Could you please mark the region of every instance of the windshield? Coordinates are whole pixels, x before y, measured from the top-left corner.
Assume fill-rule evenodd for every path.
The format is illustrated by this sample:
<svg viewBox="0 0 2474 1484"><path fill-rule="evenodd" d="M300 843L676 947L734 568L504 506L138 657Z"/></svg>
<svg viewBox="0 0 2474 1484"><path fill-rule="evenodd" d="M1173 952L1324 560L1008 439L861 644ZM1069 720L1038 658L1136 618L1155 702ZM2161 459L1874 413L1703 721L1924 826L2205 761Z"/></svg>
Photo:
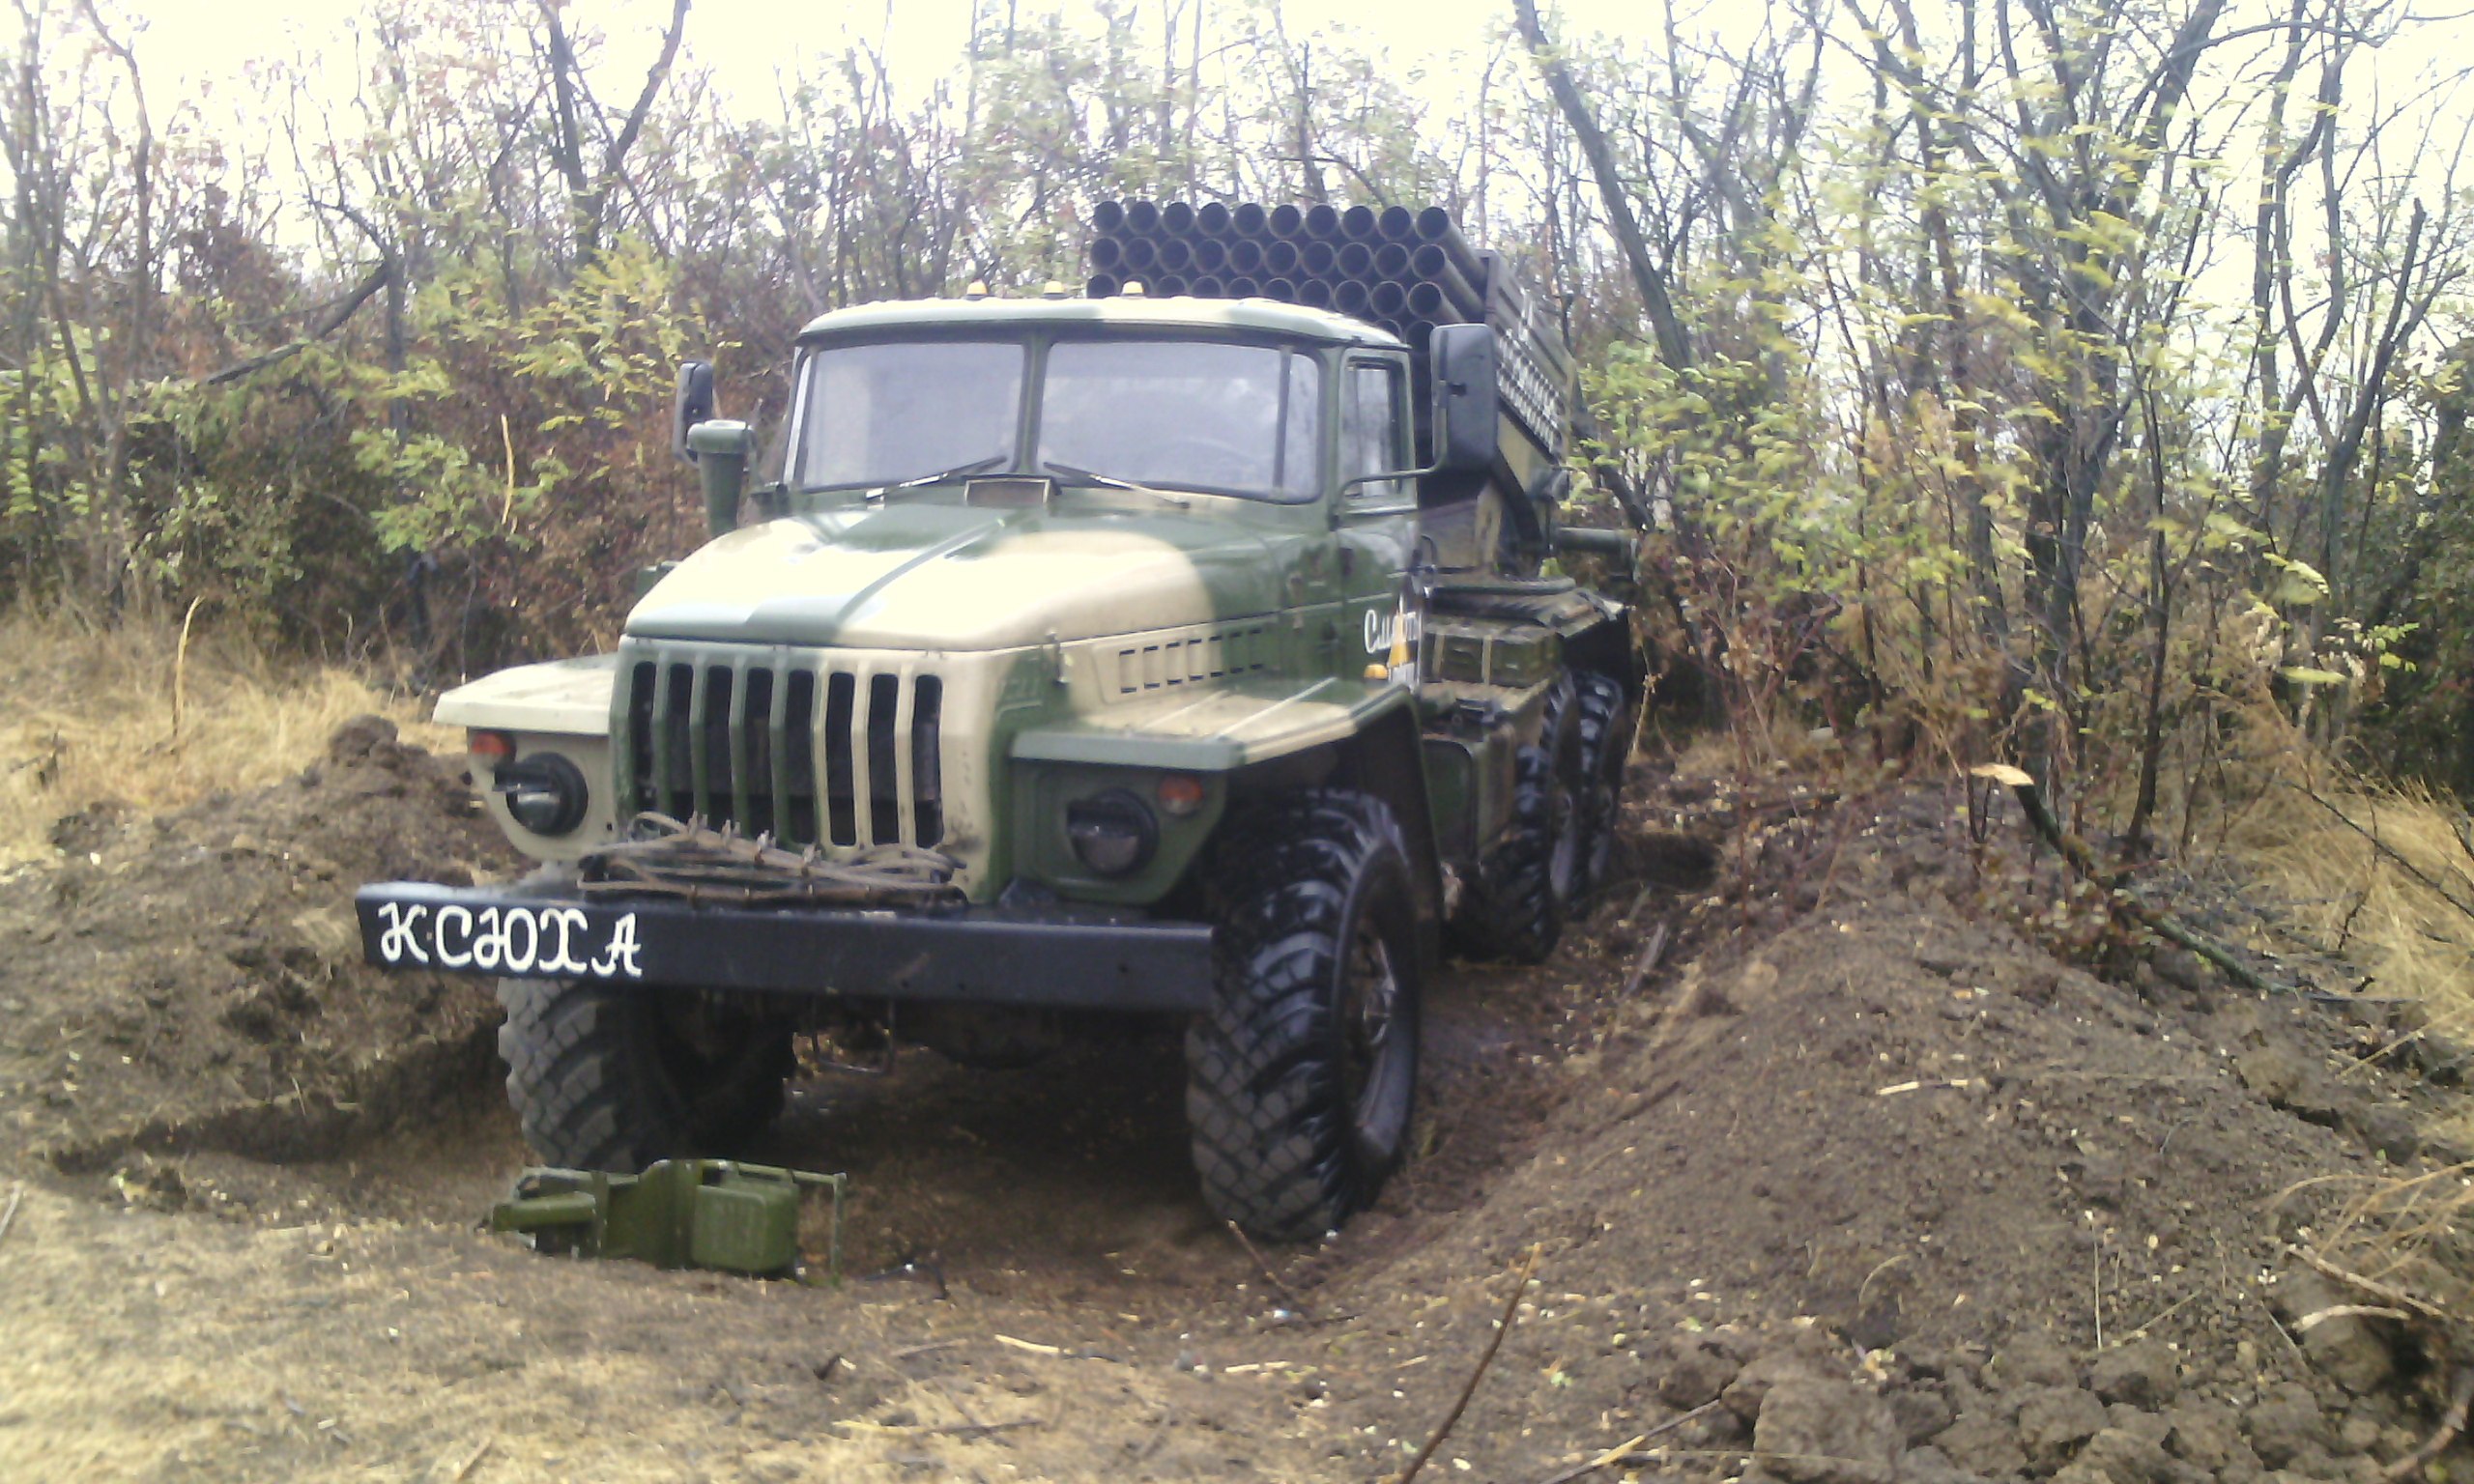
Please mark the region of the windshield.
<svg viewBox="0 0 2474 1484"><path fill-rule="evenodd" d="M833 347L815 352L808 359L795 482L802 488L889 484L967 467L993 468L1013 458L1024 371L1025 348L1015 342L912 342Z"/></svg>
<svg viewBox="0 0 2474 1484"><path fill-rule="evenodd" d="M1199 341L1061 341L1050 348L1046 361L1038 448L1039 466L1068 474L1083 472L1150 485L1291 498L1310 496L1316 488L1319 419L1318 368L1312 357L1276 348Z"/></svg>
<svg viewBox="0 0 2474 1484"><path fill-rule="evenodd" d="M1319 490L1320 369L1312 356L1278 347L1199 340L1066 339L1047 348L1032 473L1284 499L1311 499ZM1029 348L1020 341L909 341L823 347L810 354L805 366L792 482L800 489L878 488L1018 470L1017 440Z"/></svg>

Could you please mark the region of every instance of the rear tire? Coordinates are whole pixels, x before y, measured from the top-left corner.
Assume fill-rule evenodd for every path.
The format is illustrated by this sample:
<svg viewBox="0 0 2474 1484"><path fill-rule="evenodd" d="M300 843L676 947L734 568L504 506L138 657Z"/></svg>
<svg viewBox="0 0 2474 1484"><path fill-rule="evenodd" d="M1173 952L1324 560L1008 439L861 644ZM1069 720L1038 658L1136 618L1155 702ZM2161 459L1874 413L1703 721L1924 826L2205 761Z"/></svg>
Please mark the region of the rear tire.
<svg viewBox="0 0 2474 1484"><path fill-rule="evenodd" d="M1420 997L1417 920L1407 853L1396 819L1379 800L1351 790L1318 789L1288 796L1254 811L1219 847L1209 880L1217 924L1215 1003L1189 1022L1187 1106L1194 1157L1206 1202L1215 1213L1269 1241L1305 1241L1333 1230L1371 1199L1404 1154L1415 1090Z"/></svg>
<svg viewBox="0 0 2474 1484"><path fill-rule="evenodd" d="M778 1117L794 1062L790 1026L736 1004L685 991L628 987L589 980L500 980L499 995L508 1013L499 1033L500 1052L509 1069L505 1086L527 1142L547 1163L562 1167L634 1174L662 1157L732 1155Z"/></svg>
<svg viewBox="0 0 2474 1484"><path fill-rule="evenodd" d="M1573 785L1580 775L1577 719L1568 684L1549 697L1539 741L1515 755L1512 816L1508 828L1468 879L1454 926L1454 947L1466 957L1532 964L1543 961L1559 942L1568 907L1579 895L1583 863Z"/></svg>
<svg viewBox="0 0 2474 1484"><path fill-rule="evenodd" d="M1621 683L1603 674L1584 671L1575 673L1581 785L1576 796L1576 818L1580 840L1580 890L1584 897L1603 887L1609 878L1620 819L1620 799L1630 738L1628 699Z"/></svg>

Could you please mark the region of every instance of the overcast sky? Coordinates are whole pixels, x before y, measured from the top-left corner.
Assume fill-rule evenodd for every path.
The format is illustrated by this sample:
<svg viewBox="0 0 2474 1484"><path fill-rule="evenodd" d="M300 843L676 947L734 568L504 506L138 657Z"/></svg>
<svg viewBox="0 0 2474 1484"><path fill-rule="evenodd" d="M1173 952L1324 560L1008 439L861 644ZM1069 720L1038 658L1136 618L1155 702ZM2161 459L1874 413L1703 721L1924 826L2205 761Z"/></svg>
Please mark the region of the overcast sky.
<svg viewBox="0 0 2474 1484"><path fill-rule="evenodd" d="M906 0L836 5L832 0L693 0L685 42L690 64L712 69L730 106L743 117L768 116L777 109L776 74L839 54L854 40L882 47L898 86L913 99L956 71L968 32L971 0ZM255 109L241 78L251 60L326 58L325 76L340 92L356 83L349 28L363 0L106 0L106 14L142 18L136 43L155 102L218 95L200 109L211 132ZM2375 54L2349 79L2342 126L2350 128L2411 98L2412 126L2391 131L2399 156L2378 168L2411 170L2438 211L2474 99L2453 88L2429 95L2432 75L2474 69L2474 16L2448 0L2419 0L2415 9L2450 16ZM1292 39L1339 23L1360 44L1384 52L1408 89L1449 106L1464 97L1510 14L1510 0L1286 0L1281 13ZM1667 3L1677 8L1683 31L1734 38L1756 30L1781 0L1543 0L1567 41L1599 34L1643 43L1662 34ZM629 93L652 56L672 0L566 0L571 23L609 38L595 71ZM2244 127L2255 128L2262 65L2273 44L2258 33L2283 8L2276 0L2233 0L2228 29L2251 36L2194 95L2200 108L2242 110ZM2205 293L2234 303L2247 292L2247 258L2237 255L2201 266ZM1859 107L1866 95L1856 67L1842 51L1828 53L1828 91ZM1233 0L1207 0L1207 29L1222 33L1249 9ZM1139 0L1139 31L1155 48L1164 0ZM1089 0L1061 0L1061 9L1097 28ZM1928 30L1949 14L1946 4L1920 6ZM1048 9L1057 0L1018 0L1024 12ZM530 0L495 0L529 9Z"/></svg>
<svg viewBox="0 0 2474 1484"><path fill-rule="evenodd" d="M798 56L833 55L854 38L882 43L900 85L917 88L952 70L968 33L969 0L785 4L783 0L694 0L687 26L687 51L713 70L734 98L771 100L775 68ZM325 50L332 56L359 0L249 0L231 6L197 0L126 0L120 14L141 16L140 55L150 77L176 80L182 95L217 79L237 78L251 59ZM1292 32L1309 32L1341 16L1352 33L1387 52L1400 68L1449 72L1453 52L1481 53L1510 18L1510 0L1369 0L1354 4L1290 3L1283 11ZM570 18L610 36L609 65L623 72L643 67L669 14L669 0L568 0ZM1576 33L1646 35L1662 12L1644 0L1563 0L1557 8ZM1755 8L1717 0L1712 12L1744 14ZM1145 31L1156 35L1157 4L1145 6ZM1682 0L1689 13L1701 0Z"/></svg>
<svg viewBox="0 0 2474 1484"><path fill-rule="evenodd" d="M687 26L686 57L713 71L730 104L745 117L774 112L778 72L840 54L854 40L882 48L898 87L913 98L955 71L968 34L971 0L694 0ZM192 100L209 90L228 96L252 59L325 59L336 87L353 86L349 29L364 0L106 0L106 14L138 17L137 44L154 96ZM1292 39L1337 25L1360 43L1386 54L1410 90L1447 104L1462 97L1511 14L1509 0L1284 0L1283 21ZM1644 43L1663 34L1665 12L1672 3L1683 31L1737 40L1784 8L1783 0L1542 0L1562 37L1573 42L1596 34ZM2348 83L2346 113L2361 118L2423 90L2433 72L2474 68L2474 16L2450 0L2408 0L2408 9L2450 16L2370 57L2366 71ZM641 78L668 16L671 0L566 0L571 23L609 39L595 73L616 80ZM2256 100L2257 74L2201 84L2201 105L2247 107ZM2234 0L2226 29L2257 36L2284 8L2274 0ZM1842 51L1827 54L1832 91L1862 97L1860 69ZM1249 9L1230 0L1205 0L1208 28L1221 34ZM1155 45L1165 0L1133 0L1147 48ZM2463 120L2465 102L2453 98L2431 122L2440 133ZM1061 0L1063 11L1098 27L1089 0ZM1935 29L1948 9L1930 1L1919 9L1927 30ZM2234 53L2258 58L2270 48L2262 37ZM1018 0L1024 12L1048 8L1059 0ZM207 107L211 128L223 108ZM495 0L529 10L530 0Z"/></svg>

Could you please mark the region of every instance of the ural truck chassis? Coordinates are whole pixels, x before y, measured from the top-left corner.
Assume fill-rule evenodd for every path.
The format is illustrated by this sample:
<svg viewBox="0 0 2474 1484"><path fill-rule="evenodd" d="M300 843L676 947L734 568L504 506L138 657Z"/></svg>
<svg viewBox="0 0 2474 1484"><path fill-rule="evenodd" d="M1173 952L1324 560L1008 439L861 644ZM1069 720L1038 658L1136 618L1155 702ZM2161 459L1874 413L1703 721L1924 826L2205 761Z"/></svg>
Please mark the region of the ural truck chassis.
<svg viewBox="0 0 2474 1484"><path fill-rule="evenodd" d="M902 1034L976 1065L1019 1064L1107 1011L1185 1017L1189 1126L1204 1196L1216 1212L1272 1239L1317 1236L1370 1200L1408 1145L1423 983L1443 950L1535 962L1553 949L1567 912L1604 871L1641 675L1624 608L1543 570L1557 550L1625 550L1625 537L1560 528L1579 405L1561 335L1500 258L1471 250L1445 213L1136 203L1097 208L1087 294L864 305L820 316L797 339L792 402L751 488L756 434L715 415L708 366L682 366L673 436L702 477L713 540L664 574L633 611L617 653L502 671L446 696L438 719L469 728L472 771L495 818L540 869L507 886L369 885L358 895L366 954L381 965L498 977L509 1093L528 1139L551 1164L631 1173L662 1157L728 1155L779 1111L799 1030Z"/></svg>

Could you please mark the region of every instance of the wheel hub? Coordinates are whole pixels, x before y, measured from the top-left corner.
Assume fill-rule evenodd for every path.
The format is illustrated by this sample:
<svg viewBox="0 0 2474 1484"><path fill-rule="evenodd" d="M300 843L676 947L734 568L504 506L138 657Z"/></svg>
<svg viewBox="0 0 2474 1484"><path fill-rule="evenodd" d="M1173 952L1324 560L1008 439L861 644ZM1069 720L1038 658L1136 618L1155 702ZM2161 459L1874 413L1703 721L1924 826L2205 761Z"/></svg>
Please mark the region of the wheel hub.
<svg viewBox="0 0 2474 1484"><path fill-rule="evenodd" d="M1548 870L1549 888L1558 903L1568 902L1575 896L1581 866L1577 807L1569 791L1560 784L1551 790L1550 816L1553 840Z"/></svg>
<svg viewBox="0 0 2474 1484"><path fill-rule="evenodd" d="M1358 925L1342 973L1338 1009L1339 1029L1345 1045L1342 1066L1344 1096L1361 1121L1368 1110L1366 1105L1378 1081L1387 1047L1391 1042L1399 989L1388 948L1371 921Z"/></svg>

